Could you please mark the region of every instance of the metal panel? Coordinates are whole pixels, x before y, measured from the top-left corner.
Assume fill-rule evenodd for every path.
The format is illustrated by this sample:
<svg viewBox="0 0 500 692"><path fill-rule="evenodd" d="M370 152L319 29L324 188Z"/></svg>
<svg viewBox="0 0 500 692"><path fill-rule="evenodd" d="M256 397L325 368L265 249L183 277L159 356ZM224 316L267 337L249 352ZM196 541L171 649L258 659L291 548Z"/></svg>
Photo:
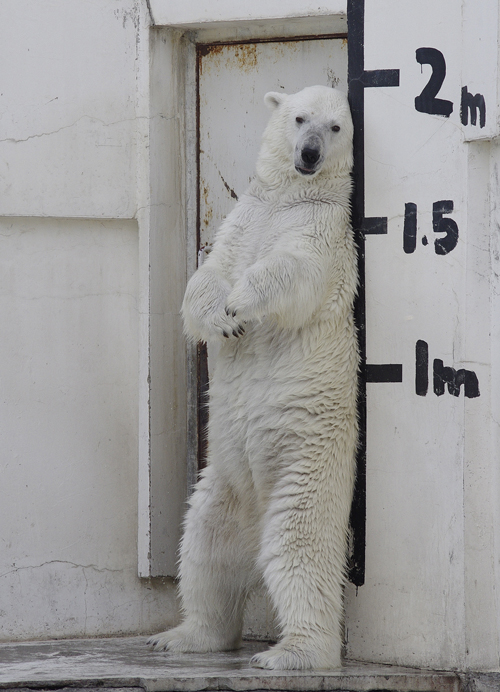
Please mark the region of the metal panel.
<svg viewBox="0 0 500 692"><path fill-rule="evenodd" d="M308 39L203 45L199 46L199 245L201 250L212 243L214 234L223 218L233 207L236 199L247 187L253 175L262 133L269 119L269 112L263 103L263 95L269 91L295 92L309 85L320 84L338 87L347 92L347 42L344 36Z"/></svg>
<svg viewBox="0 0 500 692"><path fill-rule="evenodd" d="M199 264L210 249L218 226L247 187L253 176L262 134L269 118L269 112L263 103L263 95L269 91L296 92L307 86L321 84L337 87L347 92L347 45L346 34L317 37L303 37L290 39L207 44L198 46L198 217L197 221ZM190 429L198 431L197 461L201 468L204 463L206 439L203 430L207 421L205 402L211 362L215 354L213 346L208 351L208 369L205 350L198 350L198 416L196 421L191 421ZM362 552L364 557L364 511L362 521ZM190 477L196 476L196 469L191 469Z"/></svg>

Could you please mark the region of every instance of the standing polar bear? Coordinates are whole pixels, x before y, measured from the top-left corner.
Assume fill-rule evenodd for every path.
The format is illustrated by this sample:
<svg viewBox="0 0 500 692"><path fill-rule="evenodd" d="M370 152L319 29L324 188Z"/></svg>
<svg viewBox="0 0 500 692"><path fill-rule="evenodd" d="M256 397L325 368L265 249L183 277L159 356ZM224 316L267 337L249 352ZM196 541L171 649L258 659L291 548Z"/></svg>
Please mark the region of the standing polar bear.
<svg viewBox="0 0 500 692"><path fill-rule="evenodd" d="M221 342L210 387L210 418L208 434L208 463L190 501L181 549L180 586L184 617L182 625L150 638L149 645L174 652L201 652L231 650L240 647L244 605L250 591L263 580L275 608L282 635L278 644L250 659L253 666L272 669L323 669L341 666L343 591L348 524L354 480L357 433L356 407L358 352L352 311L357 281L356 251L349 219L353 128L346 95L334 89L316 85L293 95L269 92L264 99L273 112L263 138L255 179L219 228L211 255L189 280L182 309L186 332L192 340Z"/></svg>

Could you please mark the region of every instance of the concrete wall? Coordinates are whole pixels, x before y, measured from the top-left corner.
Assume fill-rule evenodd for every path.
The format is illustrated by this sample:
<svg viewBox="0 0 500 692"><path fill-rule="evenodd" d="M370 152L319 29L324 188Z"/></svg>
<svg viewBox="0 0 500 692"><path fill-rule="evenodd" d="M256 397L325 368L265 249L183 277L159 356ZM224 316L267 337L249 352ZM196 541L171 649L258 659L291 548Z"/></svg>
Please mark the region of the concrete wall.
<svg viewBox="0 0 500 692"><path fill-rule="evenodd" d="M139 228L136 220L139 122L136 114L138 45L142 7L130 0L72 1L50 0L46 2L4 2L0 8L2 81L0 139L0 423L0 588L1 638L6 640L158 631L178 617L175 593L171 579L141 579L137 576L139 361Z"/></svg>
<svg viewBox="0 0 500 692"><path fill-rule="evenodd" d="M1 518L2 534L0 594L3 639L60 637L148 631L175 617L175 605L170 584L160 580L140 581L137 576L137 392L138 388L137 225L133 220L108 221L23 217L0 219L0 320L3 325L0 352L2 391L0 401L1 441Z"/></svg>

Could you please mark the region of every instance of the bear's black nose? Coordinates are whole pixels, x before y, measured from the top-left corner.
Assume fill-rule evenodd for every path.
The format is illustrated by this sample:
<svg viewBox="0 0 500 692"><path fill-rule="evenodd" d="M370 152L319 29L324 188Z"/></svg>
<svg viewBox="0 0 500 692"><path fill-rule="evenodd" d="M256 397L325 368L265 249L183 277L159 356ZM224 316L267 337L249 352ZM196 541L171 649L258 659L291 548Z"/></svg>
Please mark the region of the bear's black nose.
<svg viewBox="0 0 500 692"><path fill-rule="evenodd" d="M302 151L302 159L304 163L309 165L313 165L320 159L320 154L319 150L310 148L304 148Z"/></svg>

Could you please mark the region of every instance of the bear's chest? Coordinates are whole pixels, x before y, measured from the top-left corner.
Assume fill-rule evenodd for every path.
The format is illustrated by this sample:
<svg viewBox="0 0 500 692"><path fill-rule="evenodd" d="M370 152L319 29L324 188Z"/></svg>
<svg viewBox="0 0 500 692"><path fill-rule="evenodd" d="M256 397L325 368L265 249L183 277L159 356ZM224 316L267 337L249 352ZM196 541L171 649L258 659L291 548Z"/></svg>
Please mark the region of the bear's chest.
<svg viewBox="0 0 500 692"><path fill-rule="evenodd" d="M235 231L232 244L234 254L233 281L237 280L245 270L256 262L274 252L281 252L300 244L306 228L309 234L315 226L315 211L312 204L306 202L300 203L276 204L251 198L247 200L243 200L237 211L237 216L234 220L235 224Z"/></svg>

